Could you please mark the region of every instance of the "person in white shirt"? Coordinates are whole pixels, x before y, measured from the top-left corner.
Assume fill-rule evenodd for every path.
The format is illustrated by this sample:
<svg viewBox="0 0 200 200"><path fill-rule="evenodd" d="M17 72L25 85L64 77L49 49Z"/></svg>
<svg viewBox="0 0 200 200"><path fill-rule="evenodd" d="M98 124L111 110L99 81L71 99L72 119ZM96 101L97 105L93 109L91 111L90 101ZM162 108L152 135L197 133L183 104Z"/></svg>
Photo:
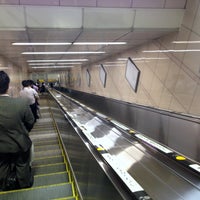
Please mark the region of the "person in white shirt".
<svg viewBox="0 0 200 200"><path fill-rule="evenodd" d="M29 80L26 80L22 81L22 83L23 88L20 92L20 97L23 98L27 99L29 105L31 109L35 119L35 123L38 118L37 111L37 107L36 100L39 99L39 95L38 94L31 86L31 81Z"/></svg>

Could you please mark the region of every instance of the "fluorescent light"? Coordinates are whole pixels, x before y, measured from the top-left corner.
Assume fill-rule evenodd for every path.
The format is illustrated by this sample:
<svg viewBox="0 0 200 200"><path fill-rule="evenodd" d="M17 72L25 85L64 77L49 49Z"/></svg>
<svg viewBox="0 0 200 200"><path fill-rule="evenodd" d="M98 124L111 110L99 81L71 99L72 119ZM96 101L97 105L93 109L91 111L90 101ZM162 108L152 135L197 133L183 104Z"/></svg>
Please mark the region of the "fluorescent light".
<svg viewBox="0 0 200 200"><path fill-rule="evenodd" d="M63 60L28 60L26 61L31 63L32 62L69 62L67 61L71 62L82 61L80 62L84 61L88 61L88 59L67 59Z"/></svg>
<svg viewBox="0 0 200 200"><path fill-rule="evenodd" d="M147 60L163 60L168 59L170 58L164 57L157 57L159 58L155 57L141 57L139 58L130 58L134 61ZM120 60L123 61L124 60L125 61L129 60L127 59L129 58L118 58L119 62Z"/></svg>
<svg viewBox="0 0 200 200"><path fill-rule="evenodd" d="M55 55L70 54L102 54L106 53L102 51L97 52L93 51L86 51L82 52L22 52L23 55Z"/></svg>
<svg viewBox="0 0 200 200"><path fill-rule="evenodd" d="M115 66L115 67L124 66L121 64L122 65L119 64L104 64L106 65L102 65L106 67Z"/></svg>
<svg viewBox="0 0 200 200"><path fill-rule="evenodd" d="M79 65L83 63L74 62L76 63L57 63L57 65L70 65L68 64L73 65Z"/></svg>
<svg viewBox="0 0 200 200"><path fill-rule="evenodd" d="M40 43L40 42L35 43L29 42L31 43L16 42L11 44L14 45L18 45L22 46L31 45L39 45L37 46L42 45L70 45L73 43L58 43L60 42L52 43L43 43L45 42Z"/></svg>
<svg viewBox="0 0 200 200"><path fill-rule="evenodd" d="M41 69L39 68L43 69L45 68L48 69L52 69L65 68L71 68L75 66L43 66L39 67L30 67L36 69Z"/></svg>
<svg viewBox="0 0 200 200"><path fill-rule="evenodd" d="M171 53L175 52L179 53L180 51L180 53L185 52L199 52L200 50L200 49L190 49L186 50L151 50L143 51L141 52L150 53L161 53L159 52L163 53L161 52L166 53L164 52L168 53L169 51L169 53L173 52Z"/></svg>
<svg viewBox="0 0 200 200"><path fill-rule="evenodd" d="M128 43L125 42L77 42L73 43L73 45L123 45Z"/></svg>
<svg viewBox="0 0 200 200"><path fill-rule="evenodd" d="M118 61L114 62L105 62L106 65L106 63L109 64L123 64L127 62L123 61L125 62L121 61Z"/></svg>
<svg viewBox="0 0 200 200"><path fill-rule="evenodd" d="M11 44L14 45L18 45L23 46L30 45L34 46L35 45L123 45L128 43L125 42L77 42L73 43L67 42L49 42L51 43L47 42L15 42Z"/></svg>
<svg viewBox="0 0 200 200"><path fill-rule="evenodd" d="M180 44L193 44L198 43L196 44L200 43L200 41L174 41L171 43Z"/></svg>
<svg viewBox="0 0 200 200"><path fill-rule="evenodd" d="M29 63L30 66L35 66L48 65L46 66L51 65L55 65L55 63L51 62L53 63ZM79 64L79 65L83 63L57 63L57 65L70 65L74 64L75 65Z"/></svg>
<svg viewBox="0 0 200 200"><path fill-rule="evenodd" d="M55 65L55 63L29 63L30 66L36 66L39 65L37 66L44 65Z"/></svg>

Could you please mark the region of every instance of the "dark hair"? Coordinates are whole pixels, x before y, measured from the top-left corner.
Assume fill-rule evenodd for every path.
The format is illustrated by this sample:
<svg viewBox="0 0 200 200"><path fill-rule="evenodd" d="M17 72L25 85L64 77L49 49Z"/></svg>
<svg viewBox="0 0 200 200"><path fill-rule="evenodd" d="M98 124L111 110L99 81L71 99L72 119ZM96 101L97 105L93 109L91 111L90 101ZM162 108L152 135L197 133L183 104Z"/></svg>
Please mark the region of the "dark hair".
<svg viewBox="0 0 200 200"><path fill-rule="evenodd" d="M7 91L9 87L10 79L8 75L4 71L0 71L0 94L5 94Z"/></svg>
<svg viewBox="0 0 200 200"><path fill-rule="evenodd" d="M23 88L24 87L28 87L29 85L28 80L23 80L22 83Z"/></svg>

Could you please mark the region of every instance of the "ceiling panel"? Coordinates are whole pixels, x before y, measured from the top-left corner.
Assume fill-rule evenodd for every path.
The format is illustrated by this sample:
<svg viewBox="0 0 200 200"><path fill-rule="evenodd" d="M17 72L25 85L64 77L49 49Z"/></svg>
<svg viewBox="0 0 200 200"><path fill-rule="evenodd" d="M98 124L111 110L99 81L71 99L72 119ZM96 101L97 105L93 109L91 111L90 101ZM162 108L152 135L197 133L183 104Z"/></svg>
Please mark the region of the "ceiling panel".
<svg viewBox="0 0 200 200"><path fill-rule="evenodd" d="M124 1L120 0L98 0L97 2L97 6L100 7L118 7L118 8L122 7L127 8L131 7L132 1L133 0L122 0Z"/></svg>
<svg viewBox="0 0 200 200"><path fill-rule="evenodd" d="M166 8L185 8L187 0L166 0L165 7Z"/></svg>
<svg viewBox="0 0 200 200"><path fill-rule="evenodd" d="M166 0L133 0L133 2L132 7L137 8L164 8L164 4Z"/></svg>
<svg viewBox="0 0 200 200"><path fill-rule="evenodd" d="M18 5L19 4L19 0L0 0L0 4L5 4Z"/></svg>
<svg viewBox="0 0 200 200"><path fill-rule="evenodd" d="M134 25L135 28L142 28L146 27L147 28L175 28L180 27L180 25L182 21L184 13L183 10L179 9L139 9L141 10L137 10L136 13Z"/></svg>
<svg viewBox="0 0 200 200"><path fill-rule="evenodd" d="M67 29L59 28L61 29L45 28L37 29L33 28L29 28L27 32L28 32L29 38L32 40L29 42L71 42L75 41L75 40L82 31L82 29Z"/></svg>
<svg viewBox="0 0 200 200"><path fill-rule="evenodd" d="M134 16L135 11L131 9L122 9L118 10L111 8L103 8L105 9L99 8L88 8L84 9L84 28L95 28L93 27L100 28L110 28L108 29L117 28L131 28L133 24Z"/></svg>
<svg viewBox="0 0 200 200"><path fill-rule="evenodd" d="M42 5L55 6L59 5L59 0L20 0L20 4L25 5Z"/></svg>
<svg viewBox="0 0 200 200"><path fill-rule="evenodd" d="M27 27L44 28L78 28L82 27L82 9L78 8L57 7L49 7L28 6L26 9Z"/></svg>
<svg viewBox="0 0 200 200"><path fill-rule="evenodd" d="M96 0L66 0L68 1L64 0L60 0L60 5L63 6L68 6L83 7L81 6L86 7L96 7L97 3Z"/></svg>
<svg viewBox="0 0 200 200"><path fill-rule="evenodd" d="M25 27L25 25L24 12L23 7L15 6L1 6L0 9L0 28L2 29L7 28L11 28L13 29L18 28Z"/></svg>
<svg viewBox="0 0 200 200"><path fill-rule="evenodd" d="M0 54L7 58L18 66L28 66L27 59L69 59L86 58L90 60L83 65L98 62L106 58L112 57L114 54L119 53L131 48L135 48L144 43L165 35L178 29L181 21L184 10L168 9L157 9L107 8L112 5L121 6L136 6L147 7L149 1L155 6L154 8L166 6L181 6L180 2L176 0L176 4L166 0L164 5L162 0L150 0L146 1L142 0L127 0L123 1L115 0L104 1L106 0L64 1L60 0L61 5L68 2L78 7L56 6L0 6ZM13 46L12 42L96 42L113 42L116 41L127 42L127 45L82 45L84 46L71 45L59 46L61 45L51 46L43 45L37 46L33 45L23 46ZM105 54L95 55L23 55L22 52L38 52L49 52L58 51L62 52L73 51L105 51ZM35 3L39 4L39 1L22 1L18 2L29 4ZM82 8L80 3L87 4L87 7ZM50 5L54 1L45 1ZM93 5L95 1L97 4ZM97 6L94 8L91 6Z"/></svg>

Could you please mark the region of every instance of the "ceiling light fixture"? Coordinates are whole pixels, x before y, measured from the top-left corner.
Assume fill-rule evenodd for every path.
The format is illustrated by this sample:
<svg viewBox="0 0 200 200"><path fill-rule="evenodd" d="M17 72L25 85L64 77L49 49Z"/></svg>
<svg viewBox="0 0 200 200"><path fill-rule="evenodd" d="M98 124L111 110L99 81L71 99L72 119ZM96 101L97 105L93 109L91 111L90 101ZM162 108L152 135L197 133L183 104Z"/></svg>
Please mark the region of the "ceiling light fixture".
<svg viewBox="0 0 200 200"><path fill-rule="evenodd" d="M200 43L200 41L174 41L171 43L180 44L196 44Z"/></svg>
<svg viewBox="0 0 200 200"><path fill-rule="evenodd" d="M22 52L23 55L56 55L71 54L102 54L106 53L102 51L97 52L93 51L86 51L82 52Z"/></svg>
<svg viewBox="0 0 200 200"><path fill-rule="evenodd" d="M29 63L30 66L34 66L47 65L55 65L55 63Z"/></svg>
<svg viewBox="0 0 200 200"><path fill-rule="evenodd" d="M12 45L25 46L30 45L35 46L50 45L70 45L73 43L68 43L60 42L50 43L38 42L34 43L34 42L27 43L19 42L20 43L16 42L14 43L12 43Z"/></svg>
<svg viewBox="0 0 200 200"><path fill-rule="evenodd" d="M128 43L125 42L77 42L73 43L73 45L123 45Z"/></svg>
<svg viewBox="0 0 200 200"><path fill-rule="evenodd" d="M172 53L170 52L174 53L175 51L175 53L190 52L199 52L200 50L200 49L190 49L186 50L149 50L143 51L141 52L148 53Z"/></svg>
<svg viewBox="0 0 200 200"><path fill-rule="evenodd" d="M110 62L105 62L105 64L122 64L126 63L126 62L122 60L123 61Z"/></svg>
<svg viewBox="0 0 200 200"><path fill-rule="evenodd" d="M55 63L51 62L53 63L29 63L29 66L35 66L48 65L55 65ZM57 65L70 65L74 64L75 65L79 65L83 63L57 63Z"/></svg>
<svg viewBox="0 0 200 200"><path fill-rule="evenodd" d="M30 63L35 62L73 62L80 61L81 62L88 61L88 59L67 59L63 60L28 60L26 61Z"/></svg>
<svg viewBox="0 0 200 200"><path fill-rule="evenodd" d="M44 69L46 68L47 69L57 68L55 69L62 68L71 68L75 66L49 66L51 67L46 66L42 66L40 67L30 67L36 69L41 69L39 68Z"/></svg>
<svg viewBox="0 0 200 200"><path fill-rule="evenodd" d="M46 45L44 46L53 45L123 45L128 43L126 42L77 42L73 43L67 42L49 42L51 43L47 42L16 42L12 43L12 45L25 46L31 45L33 46Z"/></svg>
<svg viewBox="0 0 200 200"><path fill-rule="evenodd" d="M170 58L164 57L157 57L159 58L155 57L141 57L139 58L130 58L134 61L145 60L165 60ZM126 61L128 60L128 58L119 58L116 60L123 61L123 60Z"/></svg>

